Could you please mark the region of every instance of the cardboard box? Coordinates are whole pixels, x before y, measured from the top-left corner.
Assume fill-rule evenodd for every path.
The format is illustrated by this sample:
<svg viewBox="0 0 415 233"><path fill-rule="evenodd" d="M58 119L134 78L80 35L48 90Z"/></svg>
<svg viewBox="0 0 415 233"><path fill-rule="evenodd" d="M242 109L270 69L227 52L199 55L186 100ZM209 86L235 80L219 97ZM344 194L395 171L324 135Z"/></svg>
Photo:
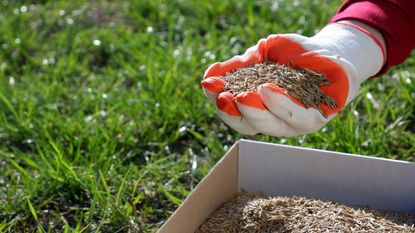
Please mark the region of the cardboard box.
<svg viewBox="0 0 415 233"><path fill-rule="evenodd" d="M189 195L182 204L161 228L159 233L192 233L219 207L239 191L243 190L254 193L261 193L274 196L302 196L324 200L330 200L340 203L358 206L367 206L373 209L415 213L415 163L379 158L281 145L245 140L239 140L214 167L209 173Z"/></svg>

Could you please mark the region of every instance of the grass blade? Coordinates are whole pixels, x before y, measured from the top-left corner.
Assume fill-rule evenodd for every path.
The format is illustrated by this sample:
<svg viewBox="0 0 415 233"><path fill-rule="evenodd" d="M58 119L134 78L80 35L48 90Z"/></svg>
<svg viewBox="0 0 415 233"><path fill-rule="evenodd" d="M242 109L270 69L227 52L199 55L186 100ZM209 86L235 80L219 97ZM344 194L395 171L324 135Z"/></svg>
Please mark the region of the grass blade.
<svg viewBox="0 0 415 233"><path fill-rule="evenodd" d="M39 221L39 220L36 212L32 204L28 198L27 201L30 211L32 215L35 219L38 223Z"/></svg>

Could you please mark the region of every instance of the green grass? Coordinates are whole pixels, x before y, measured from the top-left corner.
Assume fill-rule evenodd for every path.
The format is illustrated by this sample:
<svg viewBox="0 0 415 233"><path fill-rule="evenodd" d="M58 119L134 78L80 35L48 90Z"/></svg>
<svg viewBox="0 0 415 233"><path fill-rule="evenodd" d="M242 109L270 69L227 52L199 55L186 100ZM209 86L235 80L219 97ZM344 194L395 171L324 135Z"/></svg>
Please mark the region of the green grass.
<svg viewBox="0 0 415 233"><path fill-rule="evenodd" d="M0 231L9 232L152 232L160 226L228 148L242 136L227 128L215 115L215 111L203 94L199 83L202 74L209 64L241 53L259 39L273 33L297 32L309 36L324 25L339 5L341 1L236 1L213 0L209 1L169 1L151 0L107 2L101 1L42 1L24 2L0 0ZM366 82L359 97L320 132L295 138L256 136L248 138L257 140L405 160L415 161L415 56L412 55L405 63L395 68L383 77Z"/></svg>

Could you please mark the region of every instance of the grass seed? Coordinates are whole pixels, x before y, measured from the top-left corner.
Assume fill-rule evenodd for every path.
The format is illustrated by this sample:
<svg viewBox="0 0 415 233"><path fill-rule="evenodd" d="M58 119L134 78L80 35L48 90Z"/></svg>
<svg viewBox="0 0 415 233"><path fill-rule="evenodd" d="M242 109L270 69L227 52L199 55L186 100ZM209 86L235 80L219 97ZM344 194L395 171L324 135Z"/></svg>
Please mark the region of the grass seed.
<svg viewBox="0 0 415 233"><path fill-rule="evenodd" d="M357 208L335 203L334 202L309 199L302 197L267 197L259 195L244 193L240 193L227 202L207 219L205 223L200 226L196 233L252 233L275 232L415 232L415 215L387 212L382 212L366 208Z"/></svg>
<svg viewBox="0 0 415 233"><path fill-rule="evenodd" d="M275 84L284 90L289 95L297 99L307 108L312 107L320 111L324 115L321 109L321 103L325 104L331 108L336 108L336 102L332 97L328 96L321 91L320 87L332 83L329 79L322 74L304 69L294 69L286 65L280 65L270 61L263 62L265 63L254 64L249 67L237 69L235 72L231 72L222 77L226 82L224 91L232 92L235 95L245 91L257 91L257 87L262 84L269 83Z"/></svg>

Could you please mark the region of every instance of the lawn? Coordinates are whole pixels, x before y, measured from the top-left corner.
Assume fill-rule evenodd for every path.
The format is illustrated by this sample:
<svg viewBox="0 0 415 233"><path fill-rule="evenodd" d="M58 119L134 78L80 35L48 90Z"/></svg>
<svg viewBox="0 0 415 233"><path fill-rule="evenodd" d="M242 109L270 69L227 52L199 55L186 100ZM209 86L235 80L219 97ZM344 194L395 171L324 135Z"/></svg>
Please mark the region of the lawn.
<svg viewBox="0 0 415 233"><path fill-rule="evenodd" d="M215 114L215 109L205 98L200 85L201 76L209 64L241 53L259 39L273 33L295 32L310 36L324 25L342 1L305 0L297 1L268 0L260 1L215 0L207 1L172 1L150 0L126 1L23 1L0 0L0 232L153 232L161 225L229 147L243 136L226 127ZM256 140L405 160L415 161L415 58L413 54L405 63L393 69L381 78L370 80L364 84L361 95L338 116L319 132L294 138L259 136L247 137Z"/></svg>

